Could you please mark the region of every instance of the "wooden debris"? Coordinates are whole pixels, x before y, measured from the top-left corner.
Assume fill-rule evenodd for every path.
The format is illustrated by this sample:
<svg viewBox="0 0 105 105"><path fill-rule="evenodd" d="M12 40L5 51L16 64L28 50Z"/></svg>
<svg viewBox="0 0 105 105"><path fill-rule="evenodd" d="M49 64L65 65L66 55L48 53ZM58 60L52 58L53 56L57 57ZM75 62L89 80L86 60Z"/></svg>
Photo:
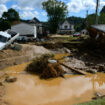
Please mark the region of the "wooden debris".
<svg viewBox="0 0 105 105"><path fill-rule="evenodd" d="M87 73L81 70L78 70L70 67L62 63L60 63L61 65L71 70L83 75L87 75Z"/></svg>

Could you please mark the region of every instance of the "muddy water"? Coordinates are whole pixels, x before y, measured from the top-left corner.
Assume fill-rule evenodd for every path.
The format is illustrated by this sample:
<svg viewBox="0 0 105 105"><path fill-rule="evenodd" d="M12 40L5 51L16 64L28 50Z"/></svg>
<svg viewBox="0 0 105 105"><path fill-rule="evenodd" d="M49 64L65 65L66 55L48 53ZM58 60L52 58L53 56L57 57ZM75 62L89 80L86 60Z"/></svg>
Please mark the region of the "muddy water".
<svg viewBox="0 0 105 105"><path fill-rule="evenodd" d="M28 74L21 73L25 68L27 66L27 62L26 64L24 64L7 68L5 70L8 74L17 77L17 81L14 83L7 83L5 84L6 88L6 94L3 99L11 105L69 105L90 101L93 96L94 96L94 92L99 92L105 94L105 74L99 73L95 75L82 76L76 75L75 76L71 75L66 75L65 78L66 79L60 78L45 80L40 80L37 76Z"/></svg>

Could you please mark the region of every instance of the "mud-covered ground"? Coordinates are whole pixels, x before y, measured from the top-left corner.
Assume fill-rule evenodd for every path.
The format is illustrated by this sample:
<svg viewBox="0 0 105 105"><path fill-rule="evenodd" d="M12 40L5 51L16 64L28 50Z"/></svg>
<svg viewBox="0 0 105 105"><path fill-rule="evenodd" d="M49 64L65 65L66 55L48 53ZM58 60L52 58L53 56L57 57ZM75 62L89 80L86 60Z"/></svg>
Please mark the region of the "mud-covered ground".
<svg viewBox="0 0 105 105"><path fill-rule="evenodd" d="M62 36L56 35L54 38L54 36L50 38L50 39L45 42L37 43L36 44L43 46L48 49L54 52L55 53L65 53L69 52L72 56L67 57L66 60L67 61L68 59L68 62L64 63L71 66L72 67L76 67L74 68L85 70L83 71L88 71L92 73L94 73L98 71L101 72L105 72L105 49L104 45L102 45L96 41L90 38L89 36L85 35L84 35L80 37L66 36Z"/></svg>
<svg viewBox="0 0 105 105"><path fill-rule="evenodd" d="M2 69L6 67L19 64L31 61L32 59L43 54L47 54L48 53L49 55L50 51L45 48L41 46L32 45L28 44L21 44L22 48L22 49L18 51L16 50L10 49L10 48L0 51L0 69Z"/></svg>
<svg viewBox="0 0 105 105"><path fill-rule="evenodd" d="M76 37L64 35L63 36L59 35L54 35L56 36L51 36L45 39L45 41L39 41L26 44L21 44L22 48L20 51L13 50L9 48L2 51L0 51L0 69L10 66L19 64L31 61L34 58L41 55L46 54L65 54L69 53L69 56L66 56L65 59L65 64L70 66L71 67L79 69L86 71L89 71L94 73L98 71L104 71L105 61L105 52L104 48L99 46L92 40L91 41L87 35L85 35L80 37Z"/></svg>
<svg viewBox="0 0 105 105"><path fill-rule="evenodd" d="M55 37L50 37L44 40L46 41L42 42L35 42L27 44L21 44L22 48L20 51L13 50L9 48L2 51L0 51L0 69L1 69L14 65L20 64L31 61L34 58L44 54L56 54L58 59L59 58L64 61L62 62L66 65L70 67L78 70L82 70L90 73L105 72L105 52L104 47L101 47L91 40L87 38L87 36L80 37L76 37L76 38L71 36L61 37L57 36ZM0 105L7 105L9 104L5 102L4 103L2 98L5 93L5 88L1 83L0 90ZM71 70L66 68L67 67L62 66L62 67L68 74L76 74L76 71L75 73ZM0 83L2 80L2 75L6 75L0 72L1 76L0 77ZM62 59L62 54L66 55L67 53L67 56L64 56Z"/></svg>

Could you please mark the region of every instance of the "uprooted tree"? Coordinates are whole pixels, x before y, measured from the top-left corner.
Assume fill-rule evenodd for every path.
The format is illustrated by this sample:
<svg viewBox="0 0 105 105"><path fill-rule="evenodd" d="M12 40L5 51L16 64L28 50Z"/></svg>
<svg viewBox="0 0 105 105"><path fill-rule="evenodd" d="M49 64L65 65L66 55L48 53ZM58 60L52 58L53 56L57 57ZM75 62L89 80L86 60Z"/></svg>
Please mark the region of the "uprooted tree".
<svg viewBox="0 0 105 105"><path fill-rule="evenodd" d="M48 60L52 58L52 55L42 55L41 57L37 58L34 59L32 63L27 66L26 71L30 73L35 74L40 76L40 78L45 79L53 78L58 77L63 77L63 76L65 73L65 71L64 71L59 63L49 63Z"/></svg>
<svg viewBox="0 0 105 105"><path fill-rule="evenodd" d="M59 26L59 23L65 19L67 15L68 11L67 12L67 7L65 3L61 1L53 0L48 0L42 3L43 8L47 13L48 17L49 29L51 33L56 33Z"/></svg>

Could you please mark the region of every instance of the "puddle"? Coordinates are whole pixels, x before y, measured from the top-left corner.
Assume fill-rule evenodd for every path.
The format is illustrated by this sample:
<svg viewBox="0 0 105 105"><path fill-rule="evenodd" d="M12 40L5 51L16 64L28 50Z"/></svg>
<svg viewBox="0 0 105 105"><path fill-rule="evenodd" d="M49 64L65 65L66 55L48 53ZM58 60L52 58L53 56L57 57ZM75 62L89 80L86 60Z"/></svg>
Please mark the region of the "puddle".
<svg viewBox="0 0 105 105"><path fill-rule="evenodd" d="M67 56L71 55L67 53L61 54L63 53L59 54L55 54L54 58L58 60L60 59L60 60Z"/></svg>
<svg viewBox="0 0 105 105"><path fill-rule="evenodd" d="M93 96L94 96L94 92L99 92L105 94L105 74L99 73L95 75L80 76L78 75L72 76L74 75L65 75L66 79L60 78L46 80L42 80L38 78L38 76L27 74L19 74L19 72L23 71L27 65L28 63L20 65L11 67L5 69L5 71L9 71L9 75L15 75L13 76L17 77L17 81L13 83L7 83L5 84L6 88L6 94L3 99L11 105L69 105L90 101ZM13 72L16 71L16 73Z"/></svg>

